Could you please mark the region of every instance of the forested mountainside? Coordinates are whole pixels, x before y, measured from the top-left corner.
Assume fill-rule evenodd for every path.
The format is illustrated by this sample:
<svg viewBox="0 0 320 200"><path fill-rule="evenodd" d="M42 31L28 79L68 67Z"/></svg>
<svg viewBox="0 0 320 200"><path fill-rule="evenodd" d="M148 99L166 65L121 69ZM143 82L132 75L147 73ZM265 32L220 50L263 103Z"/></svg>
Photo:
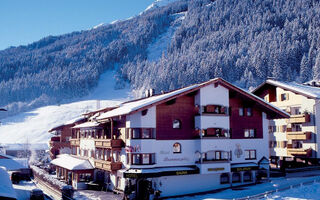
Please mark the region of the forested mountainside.
<svg viewBox="0 0 320 200"><path fill-rule="evenodd" d="M320 79L320 43L318 39L320 35L320 2L312 0L181 0L162 7L150 9L133 18L93 29L59 36L50 36L32 44L25 46L13 47L0 52L0 107L6 107L12 110L22 110L48 104L52 104L85 96L96 86L100 75L107 70L116 70L119 87L127 81L136 92L151 87L157 91L173 89L219 76L244 88L257 85L270 76L280 80L303 82L312 79ZM158 56L150 57L151 51L159 51ZM154 50L155 44L162 44L162 48Z"/></svg>

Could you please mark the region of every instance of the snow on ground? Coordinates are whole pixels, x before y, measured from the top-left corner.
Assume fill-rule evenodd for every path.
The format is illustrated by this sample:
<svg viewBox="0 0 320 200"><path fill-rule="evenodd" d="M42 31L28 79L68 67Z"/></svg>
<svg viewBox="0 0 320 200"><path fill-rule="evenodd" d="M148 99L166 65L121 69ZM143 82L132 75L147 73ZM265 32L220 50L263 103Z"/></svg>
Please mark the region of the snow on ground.
<svg viewBox="0 0 320 200"><path fill-rule="evenodd" d="M51 128L55 127L80 116L81 114L101 108L110 106L114 106L128 99L128 96L130 91L128 88L119 90L115 90L115 82L114 73L111 71L107 71L106 73L102 74L97 87L93 91L90 95L77 102L59 105L47 106L36 109L29 112L21 113L15 116L9 117L1 120L0 131L0 144L27 143L35 144L38 143L43 143L47 144L49 139L51 136L48 132Z"/></svg>
<svg viewBox="0 0 320 200"><path fill-rule="evenodd" d="M171 41L172 37L173 37L176 30L181 24L183 20L185 17L186 12L180 12L182 13L175 14L176 20L173 21L167 31L168 32L166 32L162 34L150 45L149 46L147 50L148 52L148 60L151 61L155 61L161 57L164 52L165 56L167 52L167 48Z"/></svg>
<svg viewBox="0 0 320 200"><path fill-rule="evenodd" d="M89 96L84 98L86 100L98 100L96 99L104 100L109 99L107 100L116 99L120 99L127 98L130 94L130 90L127 85L127 87L123 89L114 89L117 87L115 79L115 72L113 71L106 71L106 72L100 75L100 79L98 83L98 85L92 92Z"/></svg>
<svg viewBox="0 0 320 200"><path fill-rule="evenodd" d="M227 189L220 192L204 194L202 195L187 196L179 198L173 198L170 200L211 200L232 199L243 198L265 193L265 192L269 191L280 190L288 187L291 185L296 186L300 186L301 183L313 181L315 180L320 181L320 171L307 171L305 172L297 173L290 177L283 178L272 178L270 182L263 183L254 185L248 186L239 187L234 189ZM320 183L315 183L311 185L306 185L299 187L294 187L293 189L285 190L282 192L273 193L265 196L264 200L294 200L299 199L316 200L320 199L319 195L320 193Z"/></svg>
<svg viewBox="0 0 320 200"><path fill-rule="evenodd" d="M3 119L0 128L0 143L42 143L47 143L51 136L48 132L51 128L64 123L65 122L79 116L84 113L88 111L96 109L97 101L93 100L89 100L87 101L83 101L67 104L51 106L47 106L39 108L29 112L19 114L15 116ZM101 107L113 106L120 103L119 101L113 101L107 100L105 101L100 101Z"/></svg>
<svg viewBox="0 0 320 200"><path fill-rule="evenodd" d="M80 190L75 192L73 198L77 200L122 200L123 198L123 196L121 195L114 194L111 192L98 191L86 190Z"/></svg>
<svg viewBox="0 0 320 200"><path fill-rule="evenodd" d="M292 189L281 192L278 192L271 195L269 195L265 198L263 199L268 200L299 200L316 200L320 199L320 183L313 183L315 184L308 185L304 185L300 187L292 188Z"/></svg>
<svg viewBox="0 0 320 200"><path fill-rule="evenodd" d="M13 184L13 187L16 193L18 200L29 200L30 198L30 192L32 189L36 189L37 188L33 182L29 181L23 181L18 184Z"/></svg>

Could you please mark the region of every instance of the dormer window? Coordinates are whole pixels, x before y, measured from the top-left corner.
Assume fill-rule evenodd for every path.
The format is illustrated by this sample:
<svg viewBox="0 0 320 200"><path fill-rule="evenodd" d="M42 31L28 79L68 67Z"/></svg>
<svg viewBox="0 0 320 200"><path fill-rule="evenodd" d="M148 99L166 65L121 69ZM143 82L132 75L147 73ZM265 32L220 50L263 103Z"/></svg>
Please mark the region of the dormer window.
<svg viewBox="0 0 320 200"><path fill-rule="evenodd" d="M173 129L181 129L181 121L179 119L175 119L173 122Z"/></svg>

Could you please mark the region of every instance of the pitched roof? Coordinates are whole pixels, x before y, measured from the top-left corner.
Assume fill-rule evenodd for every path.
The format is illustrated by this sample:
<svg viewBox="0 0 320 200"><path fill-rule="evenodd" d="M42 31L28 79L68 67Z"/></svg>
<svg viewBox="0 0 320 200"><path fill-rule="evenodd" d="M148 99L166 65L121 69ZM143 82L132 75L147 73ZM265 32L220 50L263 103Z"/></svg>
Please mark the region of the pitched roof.
<svg viewBox="0 0 320 200"><path fill-rule="evenodd" d="M130 114L162 103L178 97L192 92L197 90L210 84L220 84L225 87L247 97L257 102L261 105L268 110L272 112L277 113L277 116L284 117L290 117L287 113L276 107L270 104L257 96L242 89L220 78L215 78L203 83L197 84L192 85L187 87L172 91L168 93L163 94L149 97L150 98L144 98L139 100L126 102L122 104L117 108L108 112L101 114L98 118L97 116L97 120L102 120L113 117Z"/></svg>
<svg viewBox="0 0 320 200"><path fill-rule="evenodd" d="M264 86L269 85L275 86L287 90L303 95L310 98L320 98L320 88L306 85L301 84L293 82L284 82L272 80L269 79L267 80L251 92L254 93L255 93L263 88Z"/></svg>

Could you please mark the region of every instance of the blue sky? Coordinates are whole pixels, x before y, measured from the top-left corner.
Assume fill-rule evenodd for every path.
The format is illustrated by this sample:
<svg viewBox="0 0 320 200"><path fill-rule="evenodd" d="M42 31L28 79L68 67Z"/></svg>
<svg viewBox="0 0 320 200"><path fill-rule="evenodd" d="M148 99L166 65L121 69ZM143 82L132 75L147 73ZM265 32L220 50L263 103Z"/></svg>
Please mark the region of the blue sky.
<svg viewBox="0 0 320 200"><path fill-rule="evenodd" d="M125 19L138 14L149 6L149 5L156 0L49 0L0 0L0 50L4 49L10 46L26 45L49 35L58 35L75 31L86 30L91 28L101 23L109 23L118 19Z"/></svg>

